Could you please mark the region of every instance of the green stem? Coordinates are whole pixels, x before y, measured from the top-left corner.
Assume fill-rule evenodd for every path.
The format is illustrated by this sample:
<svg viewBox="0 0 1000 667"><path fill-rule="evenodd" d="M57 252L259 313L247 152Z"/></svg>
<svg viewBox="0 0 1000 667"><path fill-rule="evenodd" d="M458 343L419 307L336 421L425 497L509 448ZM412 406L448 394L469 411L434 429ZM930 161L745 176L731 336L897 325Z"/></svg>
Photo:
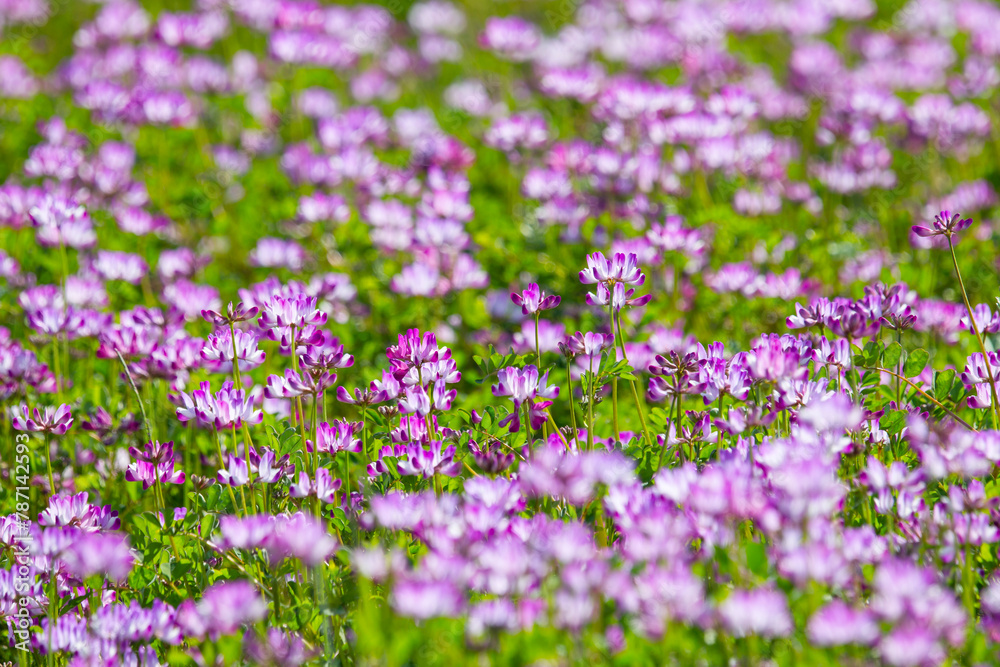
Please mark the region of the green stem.
<svg viewBox="0 0 1000 667"><path fill-rule="evenodd" d="M52 340L52 345L53 367L55 379L57 401L61 403L62 400L61 395L62 384L61 377L61 368L59 350L59 342L58 337L54 336Z"/></svg>
<svg viewBox="0 0 1000 667"><path fill-rule="evenodd" d="M220 468L225 469L226 465L221 446L221 440L217 430L213 428L214 437L220 464ZM238 516L239 510L234 492L231 485L227 484L227 488L233 505L234 511Z"/></svg>
<svg viewBox="0 0 1000 667"><path fill-rule="evenodd" d="M67 282L69 273L66 249L60 234L60 244L59 242L60 257L62 269L62 282L61 282L63 301L63 311L66 312L69 305L67 295Z"/></svg>
<svg viewBox="0 0 1000 667"><path fill-rule="evenodd" d="M669 444L669 424L668 426L668 431L666 435L666 439L662 448L657 467L657 470L662 469L664 463L666 451ZM674 409L674 402L678 400L678 396L675 396L671 404L670 411L669 409L668 414L672 413ZM675 423L675 434L677 428Z"/></svg>
<svg viewBox="0 0 1000 667"><path fill-rule="evenodd" d="M530 411L526 400L523 405L524 421L524 426L526 437L526 442L529 447L529 454L534 441L534 438L530 423Z"/></svg>
<svg viewBox="0 0 1000 667"><path fill-rule="evenodd" d="M567 450L570 450L570 446L568 442L559 429L552 416L551 413L547 413L547 421L551 424L554 431L559 437L563 443Z"/></svg>
<svg viewBox="0 0 1000 667"><path fill-rule="evenodd" d="M593 355L590 358L590 373L588 379L589 383L588 390L588 432L587 436L588 452L593 450L594 417L593 414L593 405L595 397L596 384L593 372Z"/></svg>
<svg viewBox="0 0 1000 667"><path fill-rule="evenodd" d="M569 360L567 360L567 366L568 394L571 424L573 431L573 439L579 444L578 428L575 411L575 394L574 394L572 377L571 364Z"/></svg>
<svg viewBox="0 0 1000 667"><path fill-rule="evenodd" d="M57 576L55 570L55 564L53 564L53 570L50 574L49 609L49 623L47 641L47 661L54 667L57 663L56 657L52 649L52 642L58 616L58 593Z"/></svg>
<svg viewBox="0 0 1000 667"><path fill-rule="evenodd" d="M617 391L617 377L615 377L612 382L612 416L614 439L616 445L620 444L621 440L618 420Z"/></svg>
<svg viewBox="0 0 1000 667"><path fill-rule="evenodd" d="M975 598L974 593L975 587L973 575L972 561L973 551L967 535L966 536L963 570L963 601L967 611L971 618L975 618L976 614L975 607Z"/></svg>
<svg viewBox="0 0 1000 667"><path fill-rule="evenodd" d="M314 397L312 415L311 430L315 431L318 425L317 422L318 407L317 409L318 399L318 394L315 394ZM318 471L319 465L318 436L313 445L313 468L314 472Z"/></svg>
<svg viewBox="0 0 1000 667"><path fill-rule="evenodd" d="M56 488L54 483L53 468L52 470L50 447L50 436L48 432L45 432L44 439L44 448L47 466L47 471L50 491L50 495L56 495Z"/></svg>
<svg viewBox="0 0 1000 667"><path fill-rule="evenodd" d="M968 312L971 327L980 347L987 370L991 390L992 404L992 421L994 430L998 427L997 416L1000 409L995 381L988 355L983 338L979 331L958 264L951 236L947 235L950 252L963 297L964 302Z"/></svg>
<svg viewBox="0 0 1000 667"><path fill-rule="evenodd" d="M143 419L143 423L147 434L148 442L150 443L154 442L150 425L142 399L121 352L116 350L116 354L122 365L128 381L138 403ZM225 465L223 460L222 464Z"/></svg>
<svg viewBox="0 0 1000 667"><path fill-rule="evenodd" d="M618 394L617 390L618 382L617 374L612 380L612 422L614 437L614 441L616 446L621 443L618 416L618 404L617 406ZM617 342L616 323L616 319L613 304L609 304L609 315L612 331L613 340Z"/></svg>
<svg viewBox="0 0 1000 667"><path fill-rule="evenodd" d="M654 441L649 431L644 414L644 410L640 402L636 380L630 380L633 397L640 420L641 426L648 445L654 447ZM625 350L624 337L621 325L619 313L618 326L618 332L621 352L624 360L628 363L628 358Z"/></svg>
<svg viewBox="0 0 1000 667"><path fill-rule="evenodd" d="M233 355L233 372L234 380L237 389L242 389L241 376L238 363L238 357L235 336L235 325L231 321L229 326L231 334L231 339Z"/></svg>
<svg viewBox="0 0 1000 667"><path fill-rule="evenodd" d="M861 370L866 370L887 373L899 379L908 385L930 401L937 407L943 410L953 418L971 431L976 432L975 428L931 395L924 391L921 387L902 375L898 374L894 370L879 367L871 368L861 366Z"/></svg>
<svg viewBox="0 0 1000 667"><path fill-rule="evenodd" d="M536 311L534 319L535 349L536 347L536 362L537 370L540 377L542 372L540 353L539 326L539 317L540 313ZM542 429L543 439L547 441L547 433L546 424L543 422Z"/></svg>
<svg viewBox="0 0 1000 667"><path fill-rule="evenodd" d="M896 381L896 409L901 410L902 408L901 404L902 394L902 384L897 376ZM897 363L897 375L902 376L902 364L903 362L901 355ZM897 327L896 334L896 341L901 347L901 330Z"/></svg>
<svg viewBox="0 0 1000 667"><path fill-rule="evenodd" d="M676 416L675 434L680 440L681 428L681 417L682 413L681 402L681 396L679 393L677 397ZM680 451L682 464L686 459L686 450L681 442Z"/></svg>
<svg viewBox="0 0 1000 667"><path fill-rule="evenodd" d="M367 445L367 428L368 424L366 407L361 407L362 417L362 432L361 436L362 442L362 451L364 459L364 466L371 462L371 457L369 457Z"/></svg>
<svg viewBox="0 0 1000 667"><path fill-rule="evenodd" d="M239 485L244 514L244 516L249 516L249 513L245 494L244 485ZM231 430L234 452L237 450L236 435L236 431L235 422L231 426ZM244 452L244 456L249 456L249 452ZM249 461L246 462L249 468Z"/></svg>

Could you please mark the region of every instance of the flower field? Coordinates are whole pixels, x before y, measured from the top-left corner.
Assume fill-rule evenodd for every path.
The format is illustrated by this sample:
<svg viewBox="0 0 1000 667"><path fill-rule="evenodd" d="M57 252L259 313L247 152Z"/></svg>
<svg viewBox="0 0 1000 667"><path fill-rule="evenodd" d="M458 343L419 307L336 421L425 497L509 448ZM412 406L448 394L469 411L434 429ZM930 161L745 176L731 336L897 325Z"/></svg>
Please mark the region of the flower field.
<svg viewBox="0 0 1000 667"><path fill-rule="evenodd" d="M1000 351L1000 5L984 0L428 0L329 5L311 0L0 1L0 616L0 663L22 667L390 665L829 665L915 667L1000 664Z"/></svg>

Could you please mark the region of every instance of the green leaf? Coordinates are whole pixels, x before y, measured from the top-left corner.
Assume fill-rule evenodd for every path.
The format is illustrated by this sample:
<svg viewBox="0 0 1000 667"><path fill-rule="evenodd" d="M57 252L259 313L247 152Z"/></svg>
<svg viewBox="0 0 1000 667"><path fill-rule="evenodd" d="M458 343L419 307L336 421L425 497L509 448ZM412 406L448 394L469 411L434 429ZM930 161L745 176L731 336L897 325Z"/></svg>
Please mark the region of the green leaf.
<svg viewBox="0 0 1000 667"><path fill-rule="evenodd" d="M87 595L81 595L70 599L63 602L62 603L59 613L60 616L64 614L68 611L74 608L78 605L83 601L87 599Z"/></svg>
<svg viewBox="0 0 1000 667"><path fill-rule="evenodd" d="M208 512L202 519L200 523L200 536L207 540L211 536L213 528L215 524L215 515Z"/></svg>
<svg viewBox="0 0 1000 667"><path fill-rule="evenodd" d="M894 368L899 363L903 350L900 344L894 341L888 346L887 346L883 355L883 363L885 368Z"/></svg>
<svg viewBox="0 0 1000 667"><path fill-rule="evenodd" d="M934 381L934 391L935 395L939 400L947 397L951 391L956 378L956 371L953 369L946 369L935 374Z"/></svg>
<svg viewBox="0 0 1000 667"><path fill-rule="evenodd" d="M903 367L903 375L908 378L914 377L920 374L926 366L930 356L928 352L920 347L910 352Z"/></svg>
<svg viewBox="0 0 1000 667"><path fill-rule="evenodd" d="M759 576L767 575L768 562L764 545L757 542L749 542L746 547L747 565L751 571Z"/></svg>
<svg viewBox="0 0 1000 667"><path fill-rule="evenodd" d="M215 484L208 488L205 494L206 506L210 511L218 508L219 501L221 494L221 489L219 484Z"/></svg>
<svg viewBox="0 0 1000 667"><path fill-rule="evenodd" d="M148 517L142 514L138 514L133 517L132 522L136 530L145 535L149 535L149 531L148 527L149 521Z"/></svg>
<svg viewBox="0 0 1000 667"><path fill-rule="evenodd" d="M279 456L290 454L300 448L301 443L301 439L297 430L289 427L284 430L278 438L279 448Z"/></svg>
<svg viewBox="0 0 1000 667"><path fill-rule="evenodd" d="M332 520L333 524L339 531L343 532L350 529L350 523L345 512L342 508L338 507L332 511Z"/></svg>
<svg viewBox="0 0 1000 667"><path fill-rule="evenodd" d="M182 576L191 569L191 565L176 562L166 559L160 565L159 570L160 572L166 580L174 580Z"/></svg>
<svg viewBox="0 0 1000 667"><path fill-rule="evenodd" d="M865 361L865 366L876 366L882 356L883 349L883 343L880 341L871 341L865 345L862 355Z"/></svg>
<svg viewBox="0 0 1000 667"><path fill-rule="evenodd" d="M381 457L381 462L386 466L389 476L393 479L399 479L400 475L398 471L398 459L394 456Z"/></svg>
<svg viewBox="0 0 1000 667"><path fill-rule="evenodd" d="M907 412L898 410L892 410L883 415L879 421L879 427L890 435L895 435L899 434L906 423L907 416Z"/></svg>

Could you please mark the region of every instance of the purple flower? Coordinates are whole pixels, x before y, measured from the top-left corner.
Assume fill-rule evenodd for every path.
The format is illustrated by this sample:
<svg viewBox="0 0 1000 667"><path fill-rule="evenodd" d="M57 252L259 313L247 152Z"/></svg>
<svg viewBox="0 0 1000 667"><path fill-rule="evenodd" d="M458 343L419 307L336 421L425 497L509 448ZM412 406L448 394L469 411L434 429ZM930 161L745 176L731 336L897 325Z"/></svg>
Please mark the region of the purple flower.
<svg viewBox="0 0 1000 667"><path fill-rule="evenodd" d="M757 635L763 637L783 637L792 633L794 626L789 611L785 595L778 591L766 589L736 590L719 605L718 614L725 628L736 636Z"/></svg>
<svg viewBox="0 0 1000 667"><path fill-rule="evenodd" d="M248 456L250 471L257 475L256 481L268 484L274 484L285 476L294 472L294 466L289 464L290 455L286 455L278 458L275 452L268 448L263 448L259 455L252 447Z"/></svg>
<svg viewBox="0 0 1000 667"><path fill-rule="evenodd" d="M972 386L977 384L995 382L1000 380L1000 354L993 352L988 352L987 358L981 353L974 353L967 358L967 363L963 371L960 376L963 383L968 386Z"/></svg>
<svg viewBox="0 0 1000 667"><path fill-rule="evenodd" d="M419 476L426 479L438 474L453 477L457 476L461 470L461 464L453 459L456 449L454 445L444 448L442 442L438 440L429 441L429 448L425 449L419 442L414 442L407 445L404 451L407 458L397 463L400 474Z"/></svg>
<svg viewBox="0 0 1000 667"><path fill-rule="evenodd" d="M258 240L257 246L250 254L250 263L255 266L268 267L283 267L295 272L300 271L304 266L306 257L304 249L297 242L278 238L264 237Z"/></svg>
<svg viewBox="0 0 1000 667"><path fill-rule="evenodd" d="M1000 314L994 313L988 304L978 304L973 310L974 323L980 333L996 333L1000 332ZM968 314L962 317L960 322L963 329L970 329L970 320Z"/></svg>
<svg viewBox="0 0 1000 667"><path fill-rule="evenodd" d="M585 355L589 357L597 355L602 351L609 348L614 344L614 340L611 335L601 334L590 332L585 333L577 332L566 340L565 344L560 344L560 348L565 356L576 355Z"/></svg>
<svg viewBox="0 0 1000 667"><path fill-rule="evenodd" d="M300 512L288 517L280 516L274 518L272 536L266 540L265 547L272 558L296 557L306 565L312 567L324 562L339 548L339 542L327 532L326 523L309 514Z"/></svg>
<svg viewBox="0 0 1000 667"><path fill-rule="evenodd" d="M646 305L653 296L648 294L638 297L634 297L635 291L634 287L626 290L622 283L616 283L610 288L604 284L598 284L595 293L588 293L586 300L589 305L610 306L618 314L625 306L634 307L640 307Z"/></svg>
<svg viewBox="0 0 1000 667"><path fill-rule="evenodd" d="M914 225L911 231L919 237L945 236L949 238L971 226L972 222L971 218L965 219L961 219L959 214L952 214L945 209L935 216L934 220L931 226Z"/></svg>
<svg viewBox="0 0 1000 667"><path fill-rule="evenodd" d="M502 598L493 600L485 600L477 603L470 609L466 629L467 634L472 638L478 639L483 637L489 631L497 631L501 630L512 632L517 629L517 615L515 607L510 600Z"/></svg>
<svg viewBox="0 0 1000 667"><path fill-rule="evenodd" d="M143 451L133 447L128 450L137 461L129 464L126 474L126 481L141 481L145 490L156 483L184 484L186 474L182 471L174 471L175 459L172 440L162 445L155 441L146 444Z"/></svg>
<svg viewBox="0 0 1000 667"><path fill-rule="evenodd" d="M327 315L317 309L317 299L303 294L298 294L288 297L278 294L263 304L263 309L258 321L261 327L267 329L272 329L280 327L296 327L300 329L308 325L319 326L326 323Z"/></svg>
<svg viewBox="0 0 1000 667"><path fill-rule="evenodd" d="M470 439L468 445L477 465L482 470L487 473L493 474L497 474L507 469L513 463L515 456L513 452L505 453L502 449L500 442L489 443L479 446L474 440Z"/></svg>
<svg viewBox="0 0 1000 667"><path fill-rule="evenodd" d="M39 244L48 247L58 247L60 244L77 249L92 248L96 243L97 237L86 209L71 202L48 195L43 201L30 209L31 219L38 228L37 239Z"/></svg>
<svg viewBox="0 0 1000 667"><path fill-rule="evenodd" d="M336 394L338 401L349 404L367 407L383 402L389 398L385 391L372 388L367 389L355 388L352 396L344 386L338 386ZM398 382L391 375L386 374L389 379L398 386ZM373 380L372 384L373 388L375 384Z"/></svg>
<svg viewBox="0 0 1000 667"><path fill-rule="evenodd" d="M62 404L57 408L47 406L40 408L35 408L29 413L28 405L21 405L19 409L15 408L12 417L12 425L15 430L22 431L50 433L57 435L62 435L66 433L73 423L69 405Z"/></svg>
<svg viewBox="0 0 1000 667"><path fill-rule="evenodd" d="M810 618L807 628L807 634L812 642L821 646L838 646L852 644L871 645L880 637L880 629L871 612L855 610L842 601L834 600L819 610Z"/></svg>
<svg viewBox="0 0 1000 667"><path fill-rule="evenodd" d="M250 320L257 316L259 308L255 306L247 309L241 301L234 309L233 303L229 302L226 313L222 313L212 310L202 310L201 314L203 318L220 326L227 326L230 324Z"/></svg>
<svg viewBox="0 0 1000 667"><path fill-rule="evenodd" d="M646 278L638 267L638 256L634 253L615 253L611 259L607 259L601 252L595 252L587 256L587 268L579 273L580 281L584 284L592 284L622 282L630 285L641 286Z"/></svg>
<svg viewBox="0 0 1000 667"><path fill-rule="evenodd" d="M431 400L423 386L408 386L404 391L404 395L399 401L399 409L402 414L416 414L422 417L428 415L431 411Z"/></svg>
<svg viewBox="0 0 1000 667"><path fill-rule="evenodd" d="M487 20L484 31L480 34L479 39L481 45L486 48L495 51L511 60L521 61L530 59L541 43L541 36L536 26L516 16L509 17L491 17Z"/></svg>
<svg viewBox="0 0 1000 667"><path fill-rule="evenodd" d="M394 585L392 593L392 605L399 614L416 619L426 619L436 617L455 617L462 613L465 606L465 600L455 583L448 580L436 581L425 581L406 579Z"/></svg>
<svg viewBox="0 0 1000 667"><path fill-rule="evenodd" d="M131 253L99 250L93 268L104 280L120 280L135 285L139 284L144 276L148 274L148 265L142 257Z"/></svg>
<svg viewBox="0 0 1000 667"><path fill-rule="evenodd" d="M242 486L248 483L249 479L249 471L247 462L245 459L229 454L226 468L218 471L217 478L220 484L236 487Z"/></svg>
<svg viewBox="0 0 1000 667"><path fill-rule="evenodd" d="M607 259L602 253L596 252L587 256L587 268L579 273L580 281L585 284L597 284L596 292L587 294L587 303L593 305L610 306L618 313L624 306L641 307L651 300L651 295L635 297L635 288L626 289L625 285L641 286L644 282L645 276L638 267L638 256L634 253L615 253L611 259Z"/></svg>
<svg viewBox="0 0 1000 667"><path fill-rule="evenodd" d="M259 424L263 419L262 411L254 409L254 400L242 389L236 390L231 380L227 380L223 384L219 392L212 395L209 382L202 382L199 389L189 394L182 392L171 400L180 405L176 411L178 419L183 422L195 420L202 425L212 425L217 430L225 430L231 428L240 428L245 424Z"/></svg>
<svg viewBox="0 0 1000 667"><path fill-rule="evenodd" d="M336 420L331 424L324 421L318 425L316 431L316 441L315 446L317 451L334 454L344 451L357 453L362 451L360 438L354 436L364 428L363 422L351 422ZM307 443L311 449L312 443Z"/></svg>
<svg viewBox="0 0 1000 667"><path fill-rule="evenodd" d="M69 573L81 579L97 574L101 574L114 581L121 581L127 578L132 568L134 560L126 536L115 533L79 532L61 556Z"/></svg>
<svg viewBox="0 0 1000 667"><path fill-rule="evenodd" d="M336 381L337 375L318 369L307 370L300 374L291 369L286 369L283 377L276 375L269 375L263 395L270 399L289 398L310 395L321 396L327 388L331 387Z"/></svg>
<svg viewBox="0 0 1000 667"><path fill-rule="evenodd" d="M265 637L260 638L255 634L248 630L243 639L243 651L255 665L280 665L288 667L298 667L317 654L318 649L307 650L305 644L301 638L293 633L289 633L281 629L272 627L268 629Z"/></svg>
<svg viewBox="0 0 1000 667"><path fill-rule="evenodd" d="M805 307L798 303L795 304L795 315L787 317L786 324L791 329L805 328L816 326L828 326L836 314L837 304L823 297L812 300L809 306Z"/></svg>
<svg viewBox="0 0 1000 667"><path fill-rule="evenodd" d="M101 506L88 504L88 492L81 492L74 495L58 494L50 497L46 508L38 516L38 523L42 526L75 526L87 532L117 530L121 527L117 511L112 511L109 505Z"/></svg>
<svg viewBox="0 0 1000 667"><path fill-rule="evenodd" d="M398 334L398 344L386 348L386 356L389 360L393 376L397 379L402 379L410 369L416 368L428 363L433 363L451 358L451 350L445 347L438 347L436 336L431 332L425 332L422 336L418 329L410 329L405 334Z"/></svg>
<svg viewBox="0 0 1000 667"><path fill-rule="evenodd" d="M235 358L239 360L240 370L245 371L251 370L264 362L266 353L258 349L258 338L256 333L235 329L235 339L229 328L223 328L209 335L205 344L201 351L201 358L210 361L222 361L232 363L234 358L234 346L235 348Z"/></svg>
<svg viewBox="0 0 1000 667"><path fill-rule="evenodd" d="M315 497L325 504L335 504L337 491L342 487L342 480L332 478L329 470L325 468L319 468L316 472L314 480L310 480L309 475L304 471L300 471L297 483L290 485L289 495L296 498Z"/></svg>
<svg viewBox="0 0 1000 667"><path fill-rule="evenodd" d="M878 644L879 654L886 663L895 667L929 667L940 664L945 660L946 654L934 633L917 625L909 625L894 630L882 638Z"/></svg>
<svg viewBox="0 0 1000 667"><path fill-rule="evenodd" d="M142 325L133 326L122 323L98 334L99 348L97 352L97 357L114 359L119 353L124 357L148 357L159 344L157 333L150 327Z"/></svg>
<svg viewBox="0 0 1000 667"><path fill-rule="evenodd" d="M527 402L530 409L531 428L538 429L547 417L543 411L552 404L552 399L558 396L559 389L557 385L547 385L547 372L539 377L538 370L534 365L530 365L521 370L510 366L497 371L498 383L491 387L494 397L510 396L514 404L514 410L499 423L503 427L509 423L512 433L520 430L520 414L522 405Z"/></svg>
<svg viewBox="0 0 1000 667"><path fill-rule="evenodd" d="M398 275L394 276L391 282L391 287L394 292L404 295L426 297L443 295L449 290L446 278L442 277L437 267L421 262L416 262L403 267Z"/></svg>
<svg viewBox="0 0 1000 667"><path fill-rule="evenodd" d="M532 315L542 311L552 309L558 306L561 301L561 297L556 295L546 295L539 287L537 283L532 283L521 293L511 293L511 299L514 304L520 306L524 315Z"/></svg>
<svg viewBox="0 0 1000 667"><path fill-rule="evenodd" d="M178 624L190 635L201 637L207 636L215 640L220 636L234 633L241 625L254 623L267 615L267 604L250 582L240 580L218 583L207 589L197 605L188 599L177 610Z"/></svg>
<svg viewBox="0 0 1000 667"><path fill-rule="evenodd" d="M340 344L339 339L325 332L321 332L323 339L321 343L311 343L307 345L301 359L304 366L311 369L322 369L326 370L352 367L354 363L354 356L344 352L344 346Z"/></svg>

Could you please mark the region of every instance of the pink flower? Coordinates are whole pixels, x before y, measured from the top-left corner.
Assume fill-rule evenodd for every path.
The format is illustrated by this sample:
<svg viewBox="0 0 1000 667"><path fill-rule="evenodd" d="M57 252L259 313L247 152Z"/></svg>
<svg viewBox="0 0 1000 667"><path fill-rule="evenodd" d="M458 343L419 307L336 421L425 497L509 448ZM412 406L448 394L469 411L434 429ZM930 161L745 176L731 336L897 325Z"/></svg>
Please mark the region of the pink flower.
<svg viewBox="0 0 1000 667"><path fill-rule="evenodd" d="M19 406L20 414L15 411L12 417L12 425L15 430L23 431L51 433L57 435L62 435L66 433L73 423L69 405L61 404L57 409L49 406L33 409L30 413L27 405Z"/></svg>
<svg viewBox="0 0 1000 667"><path fill-rule="evenodd" d="M230 455L229 454L227 468L218 471L217 478L220 484L237 487L245 485L249 480L249 471L246 459Z"/></svg>
<svg viewBox="0 0 1000 667"><path fill-rule="evenodd" d="M532 283L521 293L511 293L511 299L514 304L520 306L524 315L530 315L557 307L561 301L561 297L556 295L546 295L539 287L537 283Z"/></svg>
<svg viewBox="0 0 1000 667"><path fill-rule="evenodd" d="M263 304L263 310L259 318L258 323L262 328L269 329L294 326L300 329L308 325L320 326L326 323L328 315L317 309L317 299L300 293L289 297L278 294L271 297L271 299Z"/></svg>
<svg viewBox="0 0 1000 667"><path fill-rule="evenodd" d="M325 468L318 468L314 480L310 480L309 475L304 471L300 471L298 483L290 485L289 495L296 498L315 497L326 504L336 504L336 492L342 487L342 480L332 478L329 470Z"/></svg>
<svg viewBox="0 0 1000 667"><path fill-rule="evenodd" d="M332 424L325 422L320 423L317 427L315 447L317 451L335 454L342 451L361 452L361 439L354 436L364 427L363 422L350 422L335 420Z"/></svg>
<svg viewBox="0 0 1000 667"><path fill-rule="evenodd" d="M963 219L957 214L952 215L949 211L945 210L935 216L934 220L930 226L913 225L911 229L913 233L920 237L945 236L950 238L959 232L965 230L972 224L972 218Z"/></svg>

